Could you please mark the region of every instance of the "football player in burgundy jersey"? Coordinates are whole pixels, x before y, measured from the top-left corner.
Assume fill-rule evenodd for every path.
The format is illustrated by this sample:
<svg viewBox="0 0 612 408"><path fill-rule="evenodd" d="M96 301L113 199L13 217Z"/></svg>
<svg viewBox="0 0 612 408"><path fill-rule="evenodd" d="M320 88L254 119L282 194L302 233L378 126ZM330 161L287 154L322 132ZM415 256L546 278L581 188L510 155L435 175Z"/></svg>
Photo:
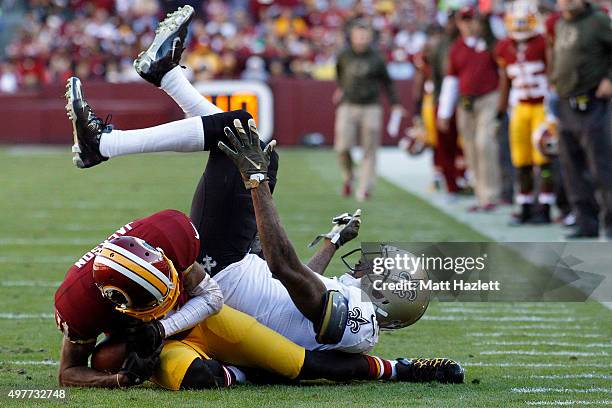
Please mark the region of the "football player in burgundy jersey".
<svg viewBox="0 0 612 408"><path fill-rule="evenodd" d="M508 37L498 42L495 49L495 56L500 68L500 98L498 106L499 115L506 113L510 98L514 104L511 108L509 133L512 162L517 172L519 191L516 198L521 207L521 212L511 223L517 225L528 223L550 223L550 207L555 201L553 190L553 177L549 159L537 146L536 137L546 132L554 132L555 119L545 110L545 99L548 93L548 84L546 76L547 62L546 39L538 30L538 16L536 6L528 0L517 0L509 4L505 18L508 31ZM535 193L534 167L539 167L539 193L536 200Z"/></svg>
<svg viewBox="0 0 612 408"><path fill-rule="evenodd" d="M69 270L55 297L55 311L56 323L64 335L60 360L60 383L64 385L112 387L122 387L140 383L151 376L159 360L160 347L163 340L189 328L221 310L223 303L223 296L218 286L195 260L199 252L199 236L189 218L179 211L165 210L144 218L127 223L106 240L82 256ZM87 366L87 359L93 350L97 337L102 333L123 335L133 348L120 372L113 375L99 372ZM224 378L227 368L211 360L208 368L215 371L219 378Z"/></svg>

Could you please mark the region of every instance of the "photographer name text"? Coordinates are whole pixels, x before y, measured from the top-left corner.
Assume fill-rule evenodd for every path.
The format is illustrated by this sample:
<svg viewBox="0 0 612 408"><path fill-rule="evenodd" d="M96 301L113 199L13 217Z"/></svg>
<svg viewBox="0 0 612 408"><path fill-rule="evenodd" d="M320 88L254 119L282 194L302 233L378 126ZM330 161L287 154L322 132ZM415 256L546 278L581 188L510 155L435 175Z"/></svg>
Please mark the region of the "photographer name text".
<svg viewBox="0 0 612 408"><path fill-rule="evenodd" d="M381 280L375 280L373 283L373 289L381 291L467 291L500 291L500 281L485 281L479 280L472 282L462 280L434 282L430 280L404 280L392 282L385 282Z"/></svg>

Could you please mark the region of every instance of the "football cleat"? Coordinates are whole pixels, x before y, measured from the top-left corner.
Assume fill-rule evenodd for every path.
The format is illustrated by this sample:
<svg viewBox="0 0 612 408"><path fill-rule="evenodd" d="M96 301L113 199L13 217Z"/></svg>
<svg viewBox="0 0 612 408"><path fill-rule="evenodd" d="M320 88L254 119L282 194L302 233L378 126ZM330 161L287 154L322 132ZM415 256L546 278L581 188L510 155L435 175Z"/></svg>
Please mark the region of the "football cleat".
<svg viewBox="0 0 612 408"><path fill-rule="evenodd" d="M68 118L72 121L74 146L72 146L73 158L73 163L80 168L87 168L92 167L108 159L101 154L99 149L101 134L108 133L113 129L111 125L97 117L94 112L85 99L82 90L81 81L76 77L70 77L67 82L65 95L67 103L66 108Z"/></svg>
<svg viewBox="0 0 612 408"><path fill-rule="evenodd" d="M424 359L420 358L412 359L398 358L396 368L398 381L413 382L429 382L436 381L442 383L463 383L464 379L464 370L461 365L454 361L446 358Z"/></svg>
<svg viewBox="0 0 612 408"><path fill-rule="evenodd" d="M188 28L194 14L194 8L188 5L178 8L175 12L168 14L166 18L157 26L155 38L152 43L146 51L140 53L134 62L134 67L137 72L142 78L158 87L161 87L161 81L164 75L179 64L182 53L185 47L185 38L187 34Z"/></svg>

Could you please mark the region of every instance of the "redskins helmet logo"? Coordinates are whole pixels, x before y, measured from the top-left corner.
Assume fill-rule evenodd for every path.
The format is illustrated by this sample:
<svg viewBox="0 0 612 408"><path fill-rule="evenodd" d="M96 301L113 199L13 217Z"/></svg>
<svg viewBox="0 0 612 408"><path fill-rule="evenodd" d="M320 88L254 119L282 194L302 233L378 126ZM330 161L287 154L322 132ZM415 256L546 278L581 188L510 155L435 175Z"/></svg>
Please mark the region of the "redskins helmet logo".
<svg viewBox="0 0 612 408"><path fill-rule="evenodd" d="M559 138L557 126L557 119L549 117L535 130L533 137L533 142L542 155L547 156L556 156L559 152Z"/></svg>
<svg viewBox="0 0 612 408"><path fill-rule="evenodd" d="M179 295L178 274L170 260L166 257L161 249L153 247L141 239L129 236L123 236L104 243L95 258L93 268L94 280L104 297L114 304L116 310L141 320L147 321L161 317L167 313L175 305Z"/></svg>

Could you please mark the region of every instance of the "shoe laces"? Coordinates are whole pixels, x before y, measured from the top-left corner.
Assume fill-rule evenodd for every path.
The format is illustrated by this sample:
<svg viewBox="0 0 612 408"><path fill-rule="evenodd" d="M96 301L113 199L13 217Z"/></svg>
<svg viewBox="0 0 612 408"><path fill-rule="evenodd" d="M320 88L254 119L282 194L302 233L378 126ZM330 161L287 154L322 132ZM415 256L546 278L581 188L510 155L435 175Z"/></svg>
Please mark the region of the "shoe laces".
<svg viewBox="0 0 612 408"><path fill-rule="evenodd" d="M414 368L414 372L420 377L425 378L429 378L434 376L437 369L452 363L454 363L454 361L445 358L425 359L419 358L412 361L412 367Z"/></svg>
<svg viewBox="0 0 612 408"><path fill-rule="evenodd" d="M94 116L88 121L88 125L92 124L93 123L103 131L109 126L111 121L112 121L112 114L108 114L103 122L101 118L100 118L96 116L95 115L91 109L90 110L90 114Z"/></svg>

